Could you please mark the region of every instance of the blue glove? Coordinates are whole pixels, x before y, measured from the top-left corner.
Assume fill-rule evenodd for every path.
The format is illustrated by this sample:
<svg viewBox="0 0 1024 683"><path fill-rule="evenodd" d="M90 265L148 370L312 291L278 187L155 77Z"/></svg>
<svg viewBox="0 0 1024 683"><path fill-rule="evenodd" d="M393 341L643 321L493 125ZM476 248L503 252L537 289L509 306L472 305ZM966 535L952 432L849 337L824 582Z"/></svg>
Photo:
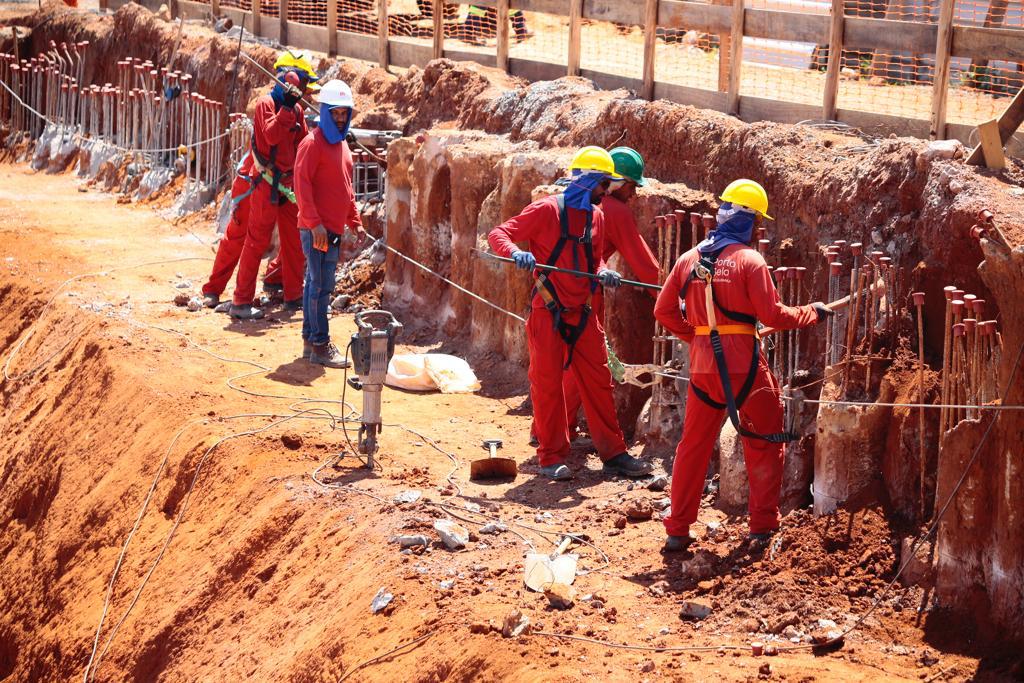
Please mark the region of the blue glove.
<svg viewBox="0 0 1024 683"><path fill-rule="evenodd" d="M512 253L512 258L518 268L524 270L531 270L535 268L537 262L535 257L531 252L519 250L517 250Z"/></svg>
<svg viewBox="0 0 1024 683"><path fill-rule="evenodd" d="M609 269L603 269L597 273L597 276L600 281L605 287L616 288L621 285L621 275L616 271Z"/></svg>

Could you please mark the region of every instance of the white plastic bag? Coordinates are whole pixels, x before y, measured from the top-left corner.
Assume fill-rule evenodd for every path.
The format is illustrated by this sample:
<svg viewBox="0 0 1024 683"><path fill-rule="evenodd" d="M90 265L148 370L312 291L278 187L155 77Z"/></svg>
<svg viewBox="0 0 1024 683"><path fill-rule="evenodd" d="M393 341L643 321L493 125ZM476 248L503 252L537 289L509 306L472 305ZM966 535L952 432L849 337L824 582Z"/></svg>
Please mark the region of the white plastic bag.
<svg viewBox="0 0 1024 683"><path fill-rule="evenodd" d="M480 389L480 383L468 363L463 359L445 354L397 354L391 359L385 384L392 387L413 391L430 391L439 390L443 393L471 393Z"/></svg>

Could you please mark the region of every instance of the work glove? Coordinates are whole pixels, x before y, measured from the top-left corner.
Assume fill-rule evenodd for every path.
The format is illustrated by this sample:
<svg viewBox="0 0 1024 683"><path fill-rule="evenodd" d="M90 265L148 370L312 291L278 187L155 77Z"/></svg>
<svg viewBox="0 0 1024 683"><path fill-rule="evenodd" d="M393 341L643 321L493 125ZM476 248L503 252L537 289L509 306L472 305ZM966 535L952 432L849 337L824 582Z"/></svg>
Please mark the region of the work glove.
<svg viewBox="0 0 1024 683"><path fill-rule="evenodd" d="M302 96L302 91L297 86L290 84L286 84L284 88L283 102L285 107L292 108L299 102Z"/></svg>
<svg viewBox="0 0 1024 683"><path fill-rule="evenodd" d="M519 250L513 252L511 257L518 269L527 270L531 270L535 268L537 262L535 257L531 252Z"/></svg>
<svg viewBox="0 0 1024 683"><path fill-rule="evenodd" d="M602 269L597 274L597 276L600 281L605 287L616 288L621 285L621 275L616 271L609 269Z"/></svg>
<svg viewBox="0 0 1024 683"><path fill-rule="evenodd" d="M827 307L823 302L816 302L811 305L817 315L817 322L823 322L826 318L834 317L835 312Z"/></svg>

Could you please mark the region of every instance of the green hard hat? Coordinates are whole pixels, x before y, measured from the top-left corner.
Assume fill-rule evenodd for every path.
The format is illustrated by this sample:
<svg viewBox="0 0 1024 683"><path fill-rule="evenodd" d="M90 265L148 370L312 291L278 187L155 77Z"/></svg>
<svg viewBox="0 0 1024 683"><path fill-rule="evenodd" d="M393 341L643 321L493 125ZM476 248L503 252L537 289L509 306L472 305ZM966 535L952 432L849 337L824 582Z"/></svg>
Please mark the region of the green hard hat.
<svg viewBox="0 0 1024 683"><path fill-rule="evenodd" d="M635 150L629 147L617 147L609 151L614 163L616 173L624 177L640 186L645 186L646 182L643 176L645 165L643 157Z"/></svg>

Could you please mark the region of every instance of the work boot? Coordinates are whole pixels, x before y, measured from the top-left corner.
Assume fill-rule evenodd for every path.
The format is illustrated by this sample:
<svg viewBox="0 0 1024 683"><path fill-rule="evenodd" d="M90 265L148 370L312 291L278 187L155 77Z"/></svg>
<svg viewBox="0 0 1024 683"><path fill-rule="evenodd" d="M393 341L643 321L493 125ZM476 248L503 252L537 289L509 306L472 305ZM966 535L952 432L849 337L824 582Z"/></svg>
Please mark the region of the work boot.
<svg viewBox="0 0 1024 683"><path fill-rule="evenodd" d="M303 303L302 296L298 298L284 301L283 308L287 311L292 312L299 311L303 309Z"/></svg>
<svg viewBox="0 0 1024 683"><path fill-rule="evenodd" d="M350 367L349 361L344 358L336 346L330 342L326 344L320 345L314 344L308 360L312 363L319 364L329 368L342 369Z"/></svg>
<svg viewBox="0 0 1024 683"><path fill-rule="evenodd" d="M773 536L777 530L773 530L766 532L750 533L748 537L748 548L753 552L763 551L771 542Z"/></svg>
<svg viewBox="0 0 1024 683"><path fill-rule="evenodd" d="M219 299L219 295L210 293L203 295L203 306L207 308L214 309L220 303Z"/></svg>
<svg viewBox="0 0 1024 683"><path fill-rule="evenodd" d="M254 319L260 319L264 317L264 313L262 309L249 305L238 305L232 304L229 310L229 314L232 318L245 320Z"/></svg>
<svg viewBox="0 0 1024 683"><path fill-rule="evenodd" d="M611 474L617 474L632 478L640 478L648 476L651 470L650 464L640 460L624 452L613 457L603 462L603 472Z"/></svg>
<svg viewBox="0 0 1024 683"><path fill-rule="evenodd" d="M548 478L556 481L560 481L572 479L573 476L571 471L566 465L558 463L539 468L540 473Z"/></svg>
<svg viewBox="0 0 1024 683"><path fill-rule="evenodd" d="M313 348L313 344L307 340L303 340L303 347L302 358L308 360L312 354Z"/></svg>
<svg viewBox="0 0 1024 683"><path fill-rule="evenodd" d="M664 544L661 550L662 553L666 553L681 552L687 550L691 544L698 539L689 532L685 535L668 535Z"/></svg>

